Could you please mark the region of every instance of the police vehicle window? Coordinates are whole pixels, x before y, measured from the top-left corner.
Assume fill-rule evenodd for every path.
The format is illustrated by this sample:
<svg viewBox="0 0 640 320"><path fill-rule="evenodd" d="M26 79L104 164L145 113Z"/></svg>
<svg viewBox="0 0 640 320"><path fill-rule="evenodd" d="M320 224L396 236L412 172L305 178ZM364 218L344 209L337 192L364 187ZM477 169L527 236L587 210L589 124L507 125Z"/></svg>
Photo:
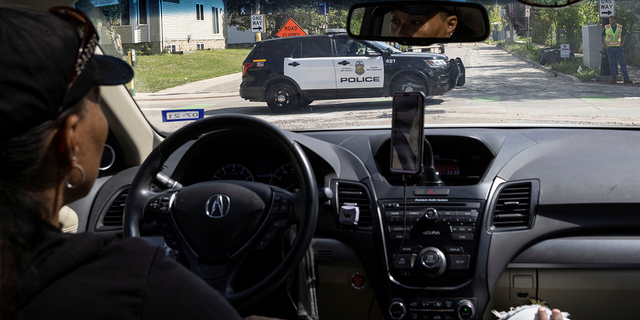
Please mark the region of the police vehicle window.
<svg viewBox="0 0 640 320"><path fill-rule="evenodd" d="M316 37L304 39L304 40L301 44L301 58L314 57L331 57L330 46L330 42L329 38L322 36L324 37Z"/></svg>
<svg viewBox="0 0 640 320"><path fill-rule="evenodd" d="M302 42L301 42L296 45L292 53L291 52L291 57L294 58L301 58L302 56Z"/></svg>

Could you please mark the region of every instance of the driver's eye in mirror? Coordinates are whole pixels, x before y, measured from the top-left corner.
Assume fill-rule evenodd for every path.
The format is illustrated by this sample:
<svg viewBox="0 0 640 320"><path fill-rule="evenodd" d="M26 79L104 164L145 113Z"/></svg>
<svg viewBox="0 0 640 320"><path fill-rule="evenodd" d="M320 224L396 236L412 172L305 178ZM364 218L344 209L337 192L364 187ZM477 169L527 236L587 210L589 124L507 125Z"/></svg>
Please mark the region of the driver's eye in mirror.
<svg viewBox="0 0 640 320"><path fill-rule="evenodd" d="M468 3L429 1L421 2L382 2L356 5L351 8L349 15L348 31L351 36L356 38L389 41L405 40L409 42L413 39L432 39L436 42L454 42L481 41L487 38L489 29L488 18L486 11L481 5Z"/></svg>

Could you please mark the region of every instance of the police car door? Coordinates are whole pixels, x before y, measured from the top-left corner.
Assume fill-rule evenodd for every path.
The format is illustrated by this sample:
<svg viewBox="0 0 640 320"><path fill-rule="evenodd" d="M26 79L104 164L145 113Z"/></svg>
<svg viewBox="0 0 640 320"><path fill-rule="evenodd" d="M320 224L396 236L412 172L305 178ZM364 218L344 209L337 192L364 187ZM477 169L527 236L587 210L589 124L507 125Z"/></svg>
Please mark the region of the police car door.
<svg viewBox="0 0 640 320"><path fill-rule="evenodd" d="M363 42L356 41L346 36L334 37L335 52L334 63L336 78L337 93L339 97L372 97L381 96L384 82L384 71L383 58L381 55L373 56L368 56L366 51L375 52L374 49L368 46Z"/></svg>
<svg viewBox="0 0 640 320"><path fill-rule="evenodd" d="M291 55L291 57L284 57L284 75L296 81L301 90L303 90L303 96L311 98L323 98L328 95L331 98L335 97L336 84L332 56L330 39L325 36L303 36Z"/></svg>

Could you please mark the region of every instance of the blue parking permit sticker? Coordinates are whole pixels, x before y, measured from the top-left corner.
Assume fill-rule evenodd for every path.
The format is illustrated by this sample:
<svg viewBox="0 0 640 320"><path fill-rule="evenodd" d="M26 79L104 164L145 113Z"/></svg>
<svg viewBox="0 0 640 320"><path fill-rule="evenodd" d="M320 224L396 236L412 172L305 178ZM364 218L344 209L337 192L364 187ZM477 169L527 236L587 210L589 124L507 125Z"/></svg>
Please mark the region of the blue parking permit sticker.
<svg viewBox="0 0 640 320"><path fill-rule="evenodd" d="M180 110L162 110L162 122L184 121L188 121L202 119L204 116L204 109L184 109Z"/></svg>

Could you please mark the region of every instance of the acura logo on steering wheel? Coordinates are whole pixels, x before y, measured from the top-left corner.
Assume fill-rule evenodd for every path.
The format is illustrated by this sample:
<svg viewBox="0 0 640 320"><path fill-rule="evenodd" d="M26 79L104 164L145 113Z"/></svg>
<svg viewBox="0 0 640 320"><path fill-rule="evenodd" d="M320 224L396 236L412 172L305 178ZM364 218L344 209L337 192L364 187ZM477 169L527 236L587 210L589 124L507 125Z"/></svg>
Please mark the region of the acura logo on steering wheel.
<svg viewBox="0 0 640 320"><path fill-rule="evenodd" d="M207 202L206 207L206 213L208 217L215 218L221 218L227 215L229 211L230 207L230 200L229 196L222 194L217 194L210 197Z"/></svg>

